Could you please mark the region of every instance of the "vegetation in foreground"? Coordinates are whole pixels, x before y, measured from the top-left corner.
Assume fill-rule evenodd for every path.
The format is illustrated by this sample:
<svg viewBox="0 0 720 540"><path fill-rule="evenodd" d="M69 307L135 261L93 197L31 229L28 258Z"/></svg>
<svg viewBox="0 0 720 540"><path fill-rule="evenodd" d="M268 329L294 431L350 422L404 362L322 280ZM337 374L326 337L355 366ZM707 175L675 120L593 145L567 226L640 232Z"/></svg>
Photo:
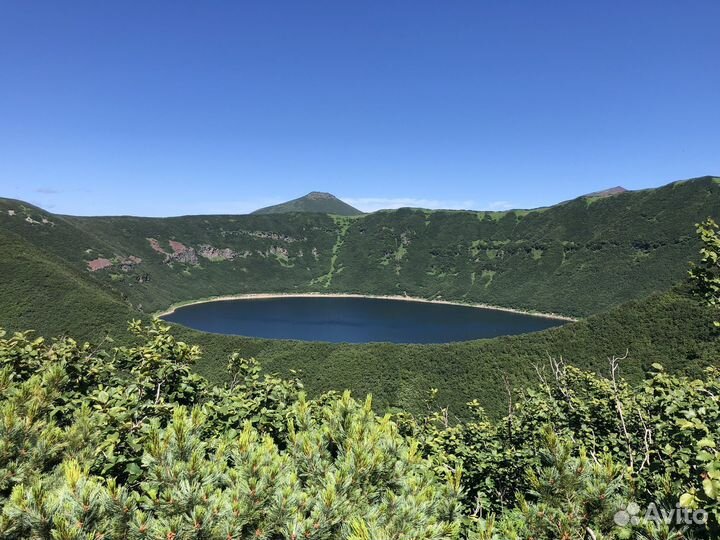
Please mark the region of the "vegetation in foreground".
<svg viewBox="0 0 720 540"><path fill-rule="evenodd" d="M452 425L445 409L422 416L402 413L380 417L373 412L369 398L359 404L347 392L306 399L299 381L261 374L257 363L232 355L228 364L230 381L214 387L192 370L200 349L175 339L168 328L156 320L151 326L130 325L139 342L130 347L100 348L63 338L48 343L25 332L0 338L0 536L10 539L250 539L452 539L717 538L720 513L720 370L711 367L697 380L668 374L657 364L652 377L634 386L621 379L622 358L611 357L605 378L551 359L546 371L538 370L539 385L511 395L506 417L493 423L476 403L474 420ZM712 304L718 299L711 291L719 275L716 226L709 220L700 230L708 232L701 264L692 271L696 291Z"/></svg>
<svg viewBox="0 0 720 540"><path fill-rule="evenodd" d="M589 538L710 538L716 536L720 493L720 455L717 451L720 420L720 371L710 368L700 380L674 376L657 367L654 377L632 386L617 375L623 363L615 359L609 366L610 377L600 377L554 361L538 386L514 394L506 418L491 422L477 404L475 420L451 425L444 410L423 416L402 413L380 417L373 412L369 398L357 403L348 392L307 400L299 382L261 374L258 364L232 356L228 366L232 381L218 388L192 371L199 349L174 339L167 327L158 322L149 327L132 324L139 341L135 346L103 350L65 338L48 343L24 333L0 339L0 505L0 536L9 539L213 539L217 538L314 539ZM677 504L709 510L709 522L670 527L644 518L622 527L614 516L632 502L644 509L651 504L674 510Z"/></svg>

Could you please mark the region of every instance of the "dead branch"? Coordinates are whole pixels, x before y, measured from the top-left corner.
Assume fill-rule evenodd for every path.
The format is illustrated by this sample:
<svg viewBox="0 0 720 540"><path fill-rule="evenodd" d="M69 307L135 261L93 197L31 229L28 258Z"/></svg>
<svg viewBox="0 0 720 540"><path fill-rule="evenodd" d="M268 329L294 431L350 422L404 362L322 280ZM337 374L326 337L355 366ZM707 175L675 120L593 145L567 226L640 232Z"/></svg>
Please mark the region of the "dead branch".
<svg viewBox="0 0 720 540"><path fill-rule="evenodd" d="M618 413L623 433L626 443L628 453L630 469L634 472L634 459L631 438L626 425L623 406L619 396L620 393L617 381L620 361L625 360L629 354L629 349L627 349L625 355L621 357L612 356L612 358L609 358L612 384L616 409Z"/></svg>

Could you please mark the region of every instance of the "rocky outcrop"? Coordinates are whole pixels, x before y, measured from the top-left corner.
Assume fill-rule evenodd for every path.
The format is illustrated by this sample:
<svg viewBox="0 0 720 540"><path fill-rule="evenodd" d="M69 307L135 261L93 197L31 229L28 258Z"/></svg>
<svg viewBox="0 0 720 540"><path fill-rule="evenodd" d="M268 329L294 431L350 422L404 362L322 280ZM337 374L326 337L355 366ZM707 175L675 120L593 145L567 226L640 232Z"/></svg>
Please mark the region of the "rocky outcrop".
<svg viewBox="0 0 720 540"><path fill-rule="evenodd" d="M229 248L216 248L210 245L205 244L198 247L198 254L203 257L212 261L217 261L232 260L238 257L238 253Z"/></svg>
<svg viewBox="0 0 720 540"><path fill-rule="evenodd" d="M289 258L289 252L286 248L279 246L272 246L269 250L269 254L280 258L287 259Z"/></svg>
<svg viewBox="0 0 720 540"><path fill-rule="evenodd" d="M175 262L192 265L198 265L198 260L197 253L194 248L186 246L180 242L172 240L168 241L173 253L169 253L163 249L158 240L154 238L147 238L150 245L153 250L165 256L164 261L167 264Z"/></svg>
<svg viewBox="0 0 720 540"><path fill-rule="evenodd" d="M93 272L111 267L117 265L124 272L129 272L134 270L142 261L142 259L133 255L127 256L129 257L116 256L112 259L102 258L97 258L87 262L88 269Z"/></svg>
<svg viewBox="0 0 720 540"><path fill-rule="evenodd" d="M197 254L194 248L186 246L179 242L170 240L169 243L173 253L169 255L170 260L185 264L194 265L198 265L198 259Z"/></svg>
<svg viewBox="0 0 720 540"><path fill-rule="evenodd" d="M165 255L168 255L166 251L162 248L159 242L154 238L147 238L148 241L152 249L158 253Z"/></svg>
<svg viewBox="0 0 720 540"><path fill-rule="evenodd" d="M87 262L88 269L92 272L95 272L110 267L114 264L108 259L104 258L98 258Z"/></svg>
<svg viewBox="0 0 720 540"><path fill-rule="evenodd" d="M120 269L124 272L129 272L134 270L142 261L142 259L133 255L131 255L119 261Z"/></svg>

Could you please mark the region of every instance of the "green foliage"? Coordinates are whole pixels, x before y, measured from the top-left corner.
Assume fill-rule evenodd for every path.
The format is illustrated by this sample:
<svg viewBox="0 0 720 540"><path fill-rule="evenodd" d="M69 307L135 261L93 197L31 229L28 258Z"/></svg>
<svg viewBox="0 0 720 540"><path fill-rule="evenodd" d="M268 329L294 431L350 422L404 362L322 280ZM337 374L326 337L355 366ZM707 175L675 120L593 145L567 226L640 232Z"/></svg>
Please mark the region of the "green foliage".
<svg viewBox="0 0 720 540"><path fill-rule="evenodd" d="M159 320L147 327L132 323L136 344L106 350L64 338L49 342L26 333L0 337L0 536L12 539L301 538L371 540L382 538L472 539L711 538L717 534L719 460L716 445L720 423L720 371L711 368L698 380L669 374L657 365L653 377L633 385L618 376L624 359L611 359L607 378L555 361L537 372L539 384L514 393L505 418L491 421L477 402L472 403L473 421L452 423L446 408L419 417L404 413L377 417L369 397L360 404L348 392L307 399L299 382L263 374L258 364L233 355L229 360L230 383L214 387L190 369L200 350L176 339ZM612 518L631 502L672 508L678 503L711 511L710 523L683 528L644 520L618 526ZM427 404L432 410L438 393L432 392Z"/></svg>
<svg viewBox="0 0 720 540"><path fill-rule="evenodd" d="M154 321L147 325L134 320L117 345L104 335L146 295L150 304L172 301L183 282L189 295L224 292L237 271L249 276L242 286L251 291L265 279L271 290L304 290L320 275L329 290L384 292L412 285L414 294L472 299L501 298L524 291L517 268L537 290L528 297L535 306L564 304L580 311L599 308L673 282L679 259L695 242L677 235L676 226L717 198L717 182L698 181L644 193L562 205L542 212L481 216L464 213L398 211L350 220L317 215L253 216L239 225L234 217L161 220L60 218L12 201L29 218L0 238L14 255L3 262L2 307L13 324L30 319L65 330L96 320L100 347L63 337L48 341L27 332L0 335L0 537L10 539L183 539L187 538L456 539L717 538L720 514L720 370L700 368L717 360L719 340L703 322L717 307L718 234L712 219L699 226L702 261L690 271L695 289L710 307L697 306L679 290L634 302L565 327L533 335L439 346L343 345L273 342L203 335ZM264 254L259 260L211 261L195 266L178 260L153 261L151 281L112 278L85 270L87 251L75 252L66 247L86 244L95 257L100 249L129 255L142 244L144 261L158 254L137 238L177 238L179 233L207 243L240 236ZM612 517L630 503L709 510L710 522L682 527L640 519L620 527ZM363 404L327 389L381 390L378 410L396 409L396 415L377 416L369 396ZM621 282L658 271L633 292L605 281L610 274ZM493 278L479 290L457 286L469 271ZM570 272L557 261L558 243L579 253ZM67 290L67 304L78 316L58 316L57 290ZM550 292L559 278L568 283L565 300ZM271 249L277 242L302 245L295 254ZM303 366L310 399L291 369ZM571 361L551 360L543 370L536 361L548 353ZM651 216L678 211L666 224ZM520 287L509 293L496 289L496 282ZM264 372L254 355L269 369L281 369L281 376ZM597 274L601 257L608 266L608 275ZM318 257L299 256L318 244ZM492 269L479 259L483 251L495 265ZM628 240L636 252L628 267ZM1 213L0 227L15 216ZM462 231L474 231L467 247ZM678 193L693 204L677 205ZM436 387L428 401L422 388Z"/></svg>
<svg viewBox="0 0 720 540"><path fill-rule="evenodd" d="M146 328L133 321L131 327L139 341L135 346L116 348L108 354L65 338L49 344L21 333L0 341L1 438L0 449L0 537L9 539L184 538L457 538L460 526L460 475L441 473L421 453L416 442L403 437L389 417L376 417L369 398L360 405L348 393L308 402L296 382L260 375L257 364L231 357L232 381L228 386L212 388L189 368L199 355L198 348L176 340L158 320Z"/></svg>
<svg viewBox="0 0 720 540"><path fill-rule="evenodd" d="M582 447L577 454L570 439L560 439L550 428L543 428L544 443L538 454L538 465L527 470L527 484L530 489L529 500L522 494L518 494L517 506L501 515L498 521L481 520L471 537L480 540L503 538L529 538L550 540L561 538L611 537L620 532L613 520L614 515L628 498L628 489L623 477L622 467L615 463L609 454L591 459Z"/></svg>
<svg viewBox="0 0 720 540"><path fill-rule="evenodd" d="M503 519L492 522L495 531L504 526L506 537L514 537L505 529L509 528L521 537L562 538L558 530L575 530L578 538L584 537L583 529L589 526L597 533L608 534L607 512L620 510L619 502L635 502L645 509L652 503L661 508L673 509L686 491L683 503L690 507L716 509L716 499L701 497L702 493L715 495L718 459L714 446L720 424L720 372L712 367L699 379L670 375L657 364L655 375L633 386L619 377L619 360L613 359L608 368L608 378L586 372L559 362L551 362L548 370L539 370L541 384L515 393L508 415L498 422L489 422L475 403L476 420L450 425L444 412L417 419L402 415L397 419L404 432L422 441L424 450L438 462L462 468L466 494L465 505L480 515L503 514ZM707 527L696 528L696 535L716 534L718 522L716 514ZM653 522L643 522L638 525L649 535L662 534ZM533 524L533 534L517 527L518 523ZM599 521L591 525L594 515Z"/></svg>
<svg viewBox="0 0 720 540"><path fill-rule="evenodd" d="M703 246L700 251L701 258L699 264L693 266L689 273L694 286L694 292L702 298L707 304L720 308L720 230L717 224L711 217L697 225L697 231ZM715 321L715 326L720 327L720 321Z"/></svg>
<svg viewBox="0 0 720 540"><path fill-rule="evenodd" d="M694 485L679 499L682 506L691 509L703 508L710 512L715 526L720 522L720 453L717 448L717 430L708 430L710 434L696 442L697 453L696 458L705 466L702 476L701 485Z"/></svg>
<svg viewBox="0 0 720 540"><path fill-rule="evenodd" d="M248 422L240 433L232 431L208 439L203 426L206 419L199 409L175 408L172 421L164 430L153 422L143 454L143 480L137 490L127 491L91 475L72 459L63 464L64 477L46 488L40 501L32 491L41 489L40 485L16 489L4 512L15 519L6 534L41 535L44 528L59 537L91 538L112 532L116 538L353 538L356 530L370 531L370 538L395 537L451 538L458 531L455 484L439 482L424 460L393 433L390 423L376 419L367 408L362 408L347 396L332 406L318 410L321 420L302 419L308 423L290 431L287 449L281 452L269 436L262 437ZM297 415L308 416L299 402ZM336 431L341 421L347 432ZM39 516L46 516L49 522L44 524Z"/></svg>

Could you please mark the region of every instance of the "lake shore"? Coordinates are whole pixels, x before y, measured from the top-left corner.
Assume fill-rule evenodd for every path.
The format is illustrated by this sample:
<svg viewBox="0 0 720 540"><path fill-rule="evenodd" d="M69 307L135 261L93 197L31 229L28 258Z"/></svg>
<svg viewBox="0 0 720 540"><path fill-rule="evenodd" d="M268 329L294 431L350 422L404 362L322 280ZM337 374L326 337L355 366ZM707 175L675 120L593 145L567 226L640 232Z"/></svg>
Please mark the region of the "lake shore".
<svg viewBox="0 0 720 540"><path fill-rule="evenodd" d="M225 295L180 302L173 304L165 310L158 311L152 314L155 317L163 317L174 313L177 309L191 305L224 301L283 298L297 297L302 298L357 298L376 299L453 305L477 308L488 310L506 312L571 322L579 320L578 318L557 314L518 309L479 303L472 303L398 295L376 295L353 293L244 293L246 294Z"/></svg>

